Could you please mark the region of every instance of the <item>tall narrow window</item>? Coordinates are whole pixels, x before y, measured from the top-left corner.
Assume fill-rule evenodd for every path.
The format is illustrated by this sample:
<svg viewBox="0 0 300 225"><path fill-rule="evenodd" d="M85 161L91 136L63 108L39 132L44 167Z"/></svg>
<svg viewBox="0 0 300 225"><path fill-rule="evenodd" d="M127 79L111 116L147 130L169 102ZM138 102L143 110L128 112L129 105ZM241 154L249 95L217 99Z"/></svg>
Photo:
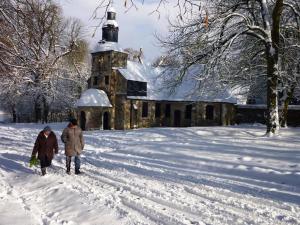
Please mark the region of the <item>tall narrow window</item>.
<svg viewBox="0 0 300 225"><path fill-rule="evenodd" d="M93 80L93 85L98 85L98 77L94 77Z"/></svg>
<svg viewBox="0 0 300 225"><path fill-rule="evenodd" d="M165 116L166 118L170 118L171 114L171 104L166 104L165 112Z"/></svg>
<svg viewBox="0 0 300 225"><path fill-rule="evenodd" d="M105 85L109 85L109 76L105 76Z"/></svg>
<svg viewBox="0 0 300 225"><path fill-rule="evenodd" d="M187 105L185 111L185 119L192 119L192 105Z"/></svg>
<svg viewBox="0 0 300 225"><path fill-rule="evenodd" d="M143 102L142 107L142 117L148 117L148 102Z"/></svg>
<svg viewBox="0 0 300 225"><path fill-rule="evenodd" d="M99 70L103 70L104 68L104 64L105 66L104 61L104 56L101 56L98 58L98 62Z"/></svg>
<svg viewBox="0 0 300 225"><path fill-rule="evenodd" d="M214 106L208 105L206 107L206 119L209 120L213 120L214 118Z"/></svg>
<svg viewBox="0 0 300 225"><path fill-rule="evenodd" d="M159 118L161 115L161 104L160 103L156 103L155 106L155 118Z"/></svg>
<svg viewBox="0 0 300 225"><path fill-rule="evenodd" d="M88 88L91 88L92 84L91 78L89 78L87 82L88 84Z"/></svg>

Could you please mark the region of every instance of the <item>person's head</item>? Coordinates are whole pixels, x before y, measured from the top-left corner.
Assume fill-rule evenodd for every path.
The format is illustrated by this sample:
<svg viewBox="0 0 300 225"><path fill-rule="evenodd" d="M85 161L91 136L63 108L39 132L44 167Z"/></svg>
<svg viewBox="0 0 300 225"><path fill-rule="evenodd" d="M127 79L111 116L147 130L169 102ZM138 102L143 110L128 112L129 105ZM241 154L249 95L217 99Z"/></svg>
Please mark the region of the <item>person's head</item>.
<svg viewBox="0 0 300 225"><path fill-rule="evenodd" d="M75 118L71 118L70 121L70 125L73 126L77 126L78 124L77 120Z"/></svg>
<svg viewBox="0 0 300 225"><path fill-rule="evenodd" d="M44 127L43 131L45 135L47 135L48 136L51 132L52 130L50 126L45 126L47 127Z"/></svg>

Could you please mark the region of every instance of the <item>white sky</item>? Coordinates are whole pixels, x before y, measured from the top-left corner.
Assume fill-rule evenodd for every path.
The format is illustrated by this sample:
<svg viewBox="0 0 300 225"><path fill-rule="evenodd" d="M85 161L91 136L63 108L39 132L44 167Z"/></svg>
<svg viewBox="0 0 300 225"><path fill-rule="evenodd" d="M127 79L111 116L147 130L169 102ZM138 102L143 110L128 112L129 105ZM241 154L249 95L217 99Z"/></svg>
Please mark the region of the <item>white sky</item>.
<svg viewBox="0 0 300 225"><path fill-rule="evenodd" d="M124 0L114 0L114 7L117 12L117 21L119 25L119 42L123 48L131 47L138 50L141 46L147 61L151 61L158 56L162 55L163 51L154 35L156 33L160 35L166 35L168 31L168 16L174 17L176 10L172 5L168 5L169 9L163 6L160 10L161 14L159 20L157 14L149 15L157 6L158 1L152 0L145 0L144 5L138 4L138 11L133 8L126 12L126 8L124 6ZM92 35L94 28L100 22L91 18L100 1L95 0L57 0L63 9L65 16L70 17L76 17L82 20L85 26L86 32L86 38L89 42L91 49L95 46L97 42L101 40L102 35L102 31L101 27L97 30L94 39ZM104 9L99 9L97 12L99 16L103 16Z"/></svg>

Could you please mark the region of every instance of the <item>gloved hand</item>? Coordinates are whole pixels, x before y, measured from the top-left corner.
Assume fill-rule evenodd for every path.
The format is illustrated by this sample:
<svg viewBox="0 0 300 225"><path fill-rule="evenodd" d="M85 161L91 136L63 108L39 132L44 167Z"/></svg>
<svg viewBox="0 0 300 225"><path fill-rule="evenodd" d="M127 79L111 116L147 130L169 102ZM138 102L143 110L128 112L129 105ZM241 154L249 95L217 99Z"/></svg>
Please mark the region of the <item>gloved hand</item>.
<svg viewBox="0 0 300 225"><path fill-rule="evenodd" d="M39 164L39 160L35 157L37 156L31 156L31 158L29 162L31 164L28 166L32 167L33 166L37 166Z"/></svg>

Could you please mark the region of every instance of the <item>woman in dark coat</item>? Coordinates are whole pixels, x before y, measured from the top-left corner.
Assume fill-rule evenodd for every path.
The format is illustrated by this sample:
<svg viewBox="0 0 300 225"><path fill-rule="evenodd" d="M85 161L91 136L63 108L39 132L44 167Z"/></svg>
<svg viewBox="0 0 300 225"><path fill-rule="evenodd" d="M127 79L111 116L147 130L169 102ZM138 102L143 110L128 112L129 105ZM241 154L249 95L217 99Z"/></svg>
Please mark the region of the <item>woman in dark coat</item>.
<svg viewBox="0 0 300 225"><path fill-rule="evenodd" d="M39 134L36 140L32 153L32 158L36 157L37 152L38 154L38 158L40 161L41 169L43 177L46 173L46 167L48 167L51 165L54 154L58 154L58 144L56 136L49 126L46 126Z"/></svg>

